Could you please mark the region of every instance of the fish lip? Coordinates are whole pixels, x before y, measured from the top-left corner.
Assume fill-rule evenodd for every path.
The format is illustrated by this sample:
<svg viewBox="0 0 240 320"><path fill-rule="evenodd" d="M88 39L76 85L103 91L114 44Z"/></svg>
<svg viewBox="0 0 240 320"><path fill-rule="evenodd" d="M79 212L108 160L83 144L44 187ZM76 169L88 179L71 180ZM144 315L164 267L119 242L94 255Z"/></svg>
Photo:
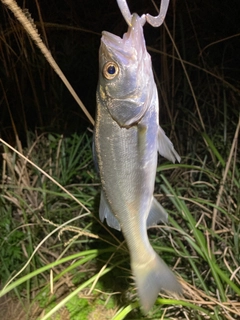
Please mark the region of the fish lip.
<svg viewBox="0 0 240 320"><path fill-rule="evenodd" d="M102 34L101 43L101 47L100 52L108 59L107 57L109 57L116 62L117 62L118 58L121 61L125 61L125 63L127 63L126 59L130 58L129 52L129 48L128 50L125 49L124 40L120 37L106 31L103 31Z"/></svg>
<svg viewBox="0 0 240 320"><path fill-rule="evenodd" d="M104 31L103 30L102 35L101 41L108 47L114 47L114 49L117 48L119 48L119 45L121 45L123 40L122 38L116 35L106 31Z"/></svg>

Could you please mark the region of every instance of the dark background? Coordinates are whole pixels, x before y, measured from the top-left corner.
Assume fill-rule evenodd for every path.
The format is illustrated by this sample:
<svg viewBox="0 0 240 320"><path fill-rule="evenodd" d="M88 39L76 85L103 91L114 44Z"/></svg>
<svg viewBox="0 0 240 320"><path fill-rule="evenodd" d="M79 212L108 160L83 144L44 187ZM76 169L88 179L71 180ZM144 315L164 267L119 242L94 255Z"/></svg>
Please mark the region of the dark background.
<svg viewBox="0 0 240 320"><path fill-rule="evenodd" d="M10 11L1 2L0 7L0 54L0 135L10 143L15 143L15 134L13 130L13 122L21 139L24 143L27 130L50 131L68 134L83 131L92 126L59 78L54 72ZM190 64L185 65L199 103L204 120L214 127L216 120L221 122L221 116L216 119L216 110L214 106L221 109L221 103L225 98L228 102L228 116L234 118L239 112L240 28L240 0L171 0L165 22L174 38L182 58ZM121 36L128 29L114 0L43 0L17 1L22 8L28 8L46 44L44 33L46 31L47 45L60 67L93 117L95 113L95 95L98 77L98 50L102 31L106 30ZM173 118L176 111L184 117L187 112L195 112L195 106L180 62L176 59L173 67L172 53L176 57L172 43L164 27L156 28L147 25L144 27L146 40L152 58L154 71L158 78L157 84L160 90L166 93L167 100L172 107L168 111L160 98L161 107L160 111L161 123L166 123ZM131 12L156 14L155 8L150 0L128 0ZM214 74L221 79L207 75L202 69ZM165 66L169 74L162 72ZM43 24L39 23L41 14ZM159 49L162 53L152 51Z"/></svg>

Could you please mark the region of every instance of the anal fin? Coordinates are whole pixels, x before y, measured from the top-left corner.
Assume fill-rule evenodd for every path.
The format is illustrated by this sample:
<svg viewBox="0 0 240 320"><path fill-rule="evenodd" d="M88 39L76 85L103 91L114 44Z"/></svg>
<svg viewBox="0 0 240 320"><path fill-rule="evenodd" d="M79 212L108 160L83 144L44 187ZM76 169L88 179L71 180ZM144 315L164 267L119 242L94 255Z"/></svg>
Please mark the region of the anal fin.
<svg viewBox="0 0 240 320"><path fill-rule="evenodd" d="M147 220L147 228L158 224L160 221L164 222L164 223L168 221L168 214L166 211L157 200L153 197L152 199L152 203L149 214Z"/></svg>

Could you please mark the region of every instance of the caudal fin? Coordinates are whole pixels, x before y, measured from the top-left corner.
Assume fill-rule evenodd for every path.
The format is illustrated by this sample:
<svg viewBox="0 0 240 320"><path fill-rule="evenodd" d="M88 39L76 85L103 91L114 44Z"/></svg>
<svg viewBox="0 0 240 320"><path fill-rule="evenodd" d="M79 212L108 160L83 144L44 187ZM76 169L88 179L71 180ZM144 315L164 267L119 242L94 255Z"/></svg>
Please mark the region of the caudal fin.
<svg viewBox="0 0 240 320"><path fill-rule="evenodd" d="M144 264L132 263L132 270L135 277L137 288L138 293L143 310L146 313L151 309L155 302L160 291L168 292L178 294L180 295L183 292L181 286L173 273L162 259L154 252L154 257L152 258Z"/></svg>

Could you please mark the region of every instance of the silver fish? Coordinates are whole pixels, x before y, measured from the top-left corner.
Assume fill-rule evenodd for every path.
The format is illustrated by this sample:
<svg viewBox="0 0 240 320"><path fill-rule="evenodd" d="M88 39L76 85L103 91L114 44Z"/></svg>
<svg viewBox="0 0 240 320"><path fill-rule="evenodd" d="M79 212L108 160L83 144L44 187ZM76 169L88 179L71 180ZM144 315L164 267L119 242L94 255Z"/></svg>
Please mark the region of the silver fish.
<svg viewBox="0 0 240 320"><path fill-rule="evenodd" d="M139 298L144 311L148 312L153 305L158 295L159 291L163 290L169 292L181 293L181 287L174 275L165 263L156 253L150 244L147 233L147 227L156 224L160 221L167 222L167 214L163 207L153 198L158 153L173 162L177 159L180 163L180 158L173 146L158 123L158 96L152 70L151 58L146 49L141 18L137 14L133 14L131 25L122 38L108 32L102 32L101 44L99 52L99 80L97 90L97 107L94 140L94 146L102 187L99 213L102 222L105 218L109 226L122 231L126 240L130 253L132 271L136 282Z"/></svg>

